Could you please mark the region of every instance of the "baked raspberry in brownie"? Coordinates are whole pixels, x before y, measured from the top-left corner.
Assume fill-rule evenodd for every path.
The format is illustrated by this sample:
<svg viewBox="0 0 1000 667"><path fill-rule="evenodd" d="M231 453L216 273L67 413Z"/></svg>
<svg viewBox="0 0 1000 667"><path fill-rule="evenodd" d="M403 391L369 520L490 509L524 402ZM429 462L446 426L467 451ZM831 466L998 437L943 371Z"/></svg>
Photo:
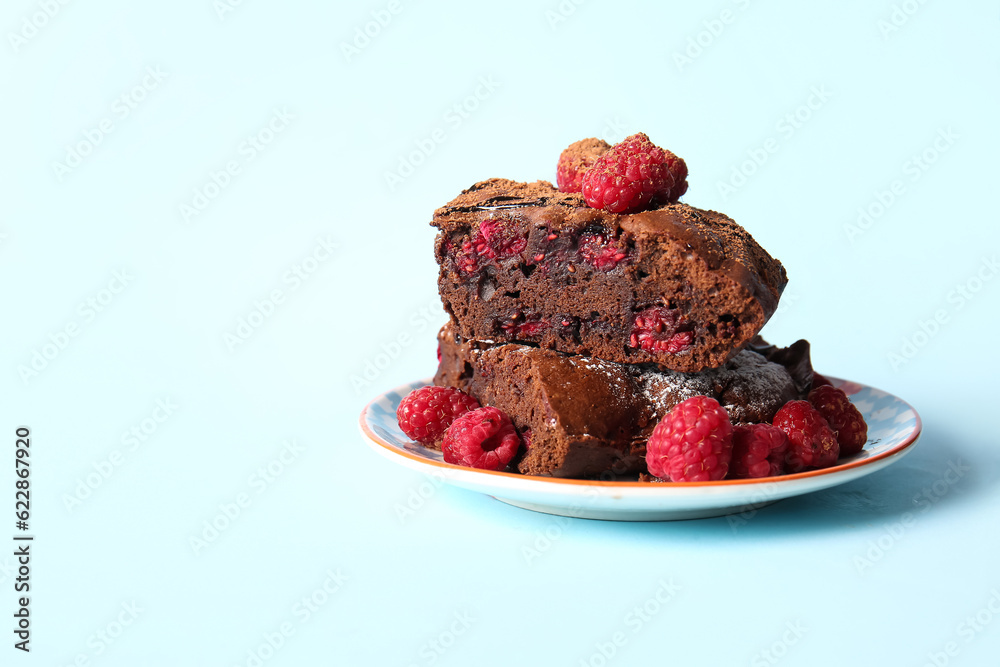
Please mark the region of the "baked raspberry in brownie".
<svg viewBox="0 0 1000 667"><path fill-rule="evenodd" d="M645 444L656 423L679 402L698 394L715 398L728 412L733 424L768 422L788 400L800 399L810 392L812 374L807 341L800 341L788 348L768 348L783 359L783 365L769 361L761 354L745 349L720 368L692 374L661 370L651 364L620 364L590 357L568 355L547 349L515 344L494 345L462 339L449 324L440 331L441 360L434 384L459 388L475 396L483 405L494 406L509 414L525 442L525 450L516 462L517 470L523 474L576 478L599 477L613 479L644 471Z"/></svg>
<svg viewBox="0 0 1000 667"><path fill-rule="evenodd" d="M775 310L787 278L783 267L755 242L745 230L725 215L675 202L633 214L617 214L589 207L580 194L560 192L548 182L520 183L500 178L477 183L435 213L432 224L439 229L434 251L439 265L439 292L462 337L469 339L529 343L563 352L595 357L618 363L652 363L664 369L691 372L722 366L755 336Z"/></svg>

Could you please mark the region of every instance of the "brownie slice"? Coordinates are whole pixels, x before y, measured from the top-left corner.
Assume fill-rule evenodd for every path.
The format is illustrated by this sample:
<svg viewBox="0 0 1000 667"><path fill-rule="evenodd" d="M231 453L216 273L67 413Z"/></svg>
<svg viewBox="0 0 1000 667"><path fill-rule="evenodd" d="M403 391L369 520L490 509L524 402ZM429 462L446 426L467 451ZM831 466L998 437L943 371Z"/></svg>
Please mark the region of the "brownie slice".
<svg viewBox="0 0 1000 667"><path fill-rule="evenodd" d="M645 444L655 424L676 404L694 395L715 397L728 411L733 423L770 422L778 409L788 401L805 397L812 385L808 342L800 341L788 348L771 348L773 353L783 357L785 366L768 360L762 354L745 349L720 368L692 374L661 370L652 364L626 365L589 357L568 355L547 349L517 344L493 344L462 339L449 324L440 331L441 360L434 384L457 387L477 397L482 404L495 406L508 413L526 441L527 449L515 465L524 474L576 478L600 477L609 480L645 471ZM800 384L788 369L793 368L806 384Z"/></svg>
<svg viewBox="0 0 1000 667"><path fill-rule="evenodd" d="M614 214L590 208L579 194L562 193L548 182L520 183L499 178L478 183L435 212L432 224L440 230L435 245L441 299L464 338L502 342L525 342L568 353L586 355L620 363L653 363L664 369L692 372L722 366L756 335L775 310L787 278L783 267L756 243L744 229L724 215L678 203L634 214Z"/></svg>

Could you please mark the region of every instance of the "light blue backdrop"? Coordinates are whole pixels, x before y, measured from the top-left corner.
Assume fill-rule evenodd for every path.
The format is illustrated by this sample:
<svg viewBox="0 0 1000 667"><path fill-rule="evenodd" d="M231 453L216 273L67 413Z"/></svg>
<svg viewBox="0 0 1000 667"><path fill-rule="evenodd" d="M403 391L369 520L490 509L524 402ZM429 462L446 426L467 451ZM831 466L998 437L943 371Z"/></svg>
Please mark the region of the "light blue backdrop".
<svg viewBox="0 0 1000 667"><path fill-rule="evenodd" d="M993 665L1000 650L1000 497L996 417L997 263L999 13L994 2L917 1L643 3L576 0L492 3L387 1L337 3L194 0L155 4L118 1L11 0L1 11L0 177L0 388L1 496L9 504L0 543L13 534L14 430L24 424L32 429L32 652L24 656L7 633L0 663L52 665L507 665L512 664ZM432 373L439 310L429 220L434 209L482 178L553 179L558 152L583 136L623 137L638 130L687 159L691 174L686 202L732 215L786 266L791 282L766 335L779 344L809 338L819 370L885 389L910 401L924 417L925 433L915 452L893 467L855 483L773 505L742 526L724 519L637 525L557 519L428 482L370 452L355 425L361 406L381 391ZM13 547L1 547L0 615L15 613ZM401 518L398 509L424 493L419 511Z"/></svg>

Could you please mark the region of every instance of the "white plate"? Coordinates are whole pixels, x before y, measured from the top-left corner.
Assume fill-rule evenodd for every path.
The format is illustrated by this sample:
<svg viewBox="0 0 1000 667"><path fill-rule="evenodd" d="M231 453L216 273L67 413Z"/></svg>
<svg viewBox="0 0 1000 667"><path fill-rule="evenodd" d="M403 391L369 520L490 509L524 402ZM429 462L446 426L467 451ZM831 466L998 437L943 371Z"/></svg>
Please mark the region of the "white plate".
<svg viewBox="0 0 1000 667"><path fill-rule="evenodd" d="M487 494L508 504L545 513L582 518L633 521L657 521L714 517L755 509L782 499L839 485L878 471L905 455L918 439L922 423L915 410L903 400L872 387L830 378L833 383L843 389L862 413L868 425L869 440L862 452L826 469L754 480L729 480L701 483L656 484L633 482L608 482L549 478L480 470L445 463L440 452L413 442L399 429L395 413L400 400L412 390L430 383L427 379L401 386L374 399L361 413L360 426L371 447L391 460L462 488Z"/></svg>

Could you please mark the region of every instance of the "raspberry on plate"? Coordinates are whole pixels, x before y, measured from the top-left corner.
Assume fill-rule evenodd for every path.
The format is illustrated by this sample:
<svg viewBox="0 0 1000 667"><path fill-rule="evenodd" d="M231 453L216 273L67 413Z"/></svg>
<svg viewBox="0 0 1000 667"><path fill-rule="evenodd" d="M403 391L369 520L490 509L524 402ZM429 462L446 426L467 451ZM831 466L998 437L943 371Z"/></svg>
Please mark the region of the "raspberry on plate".
<svg viewBox="0 0 1000 667"><path fill-rule="evenodd" d="M814 388L808 395L808 401L826 420L835 433L840 447L840 457L850 456L860 452L867 441L867 425L860 411L851 402L845 392L830 385L821 385Z"/></svg>
<svg viewBox="0 0 1000 667"><path fill-rule="evenodd" d="M786 455L789 444L788 439L784 432L768 424L752 424L733 426L733 450L728 477L734 479L758 478L782 474Z"/></svg>
<svg viewBox="0 0 1000 667"><path fill-rule="evenodd" d="M522 443L509 416L495 407L483 407L465 413L457 418L445 432L442 448L445 462L486 470L502 470L513 459Z"/></svg>
<svg viewBox="0 0 1000 667"><path fill-rule="evenodd" d="M786 465L786 472L795 473L808 469L823 468L835 465L840 449L835 435L823 417L808 401L794 400L787 403L777 412L773 420L773 425L787 435L789 443L785 461Z"/></svg>
<svg viewBox="0 0 1000 667"><path fill-rule="evenodd" d="M661 479L677 482L700 482L721 480L726 476L733 450L732 426L727 412L716 400L706 396L694 396L676 405L655 427L647 443L646 461L649 473Z"/></svg>
<svg viewBox="0 0 1000 667"><path fill-rule="evenodd" d="M557 186L560 191L568 193L577 193L581 192L583 175L611 146L603 140L594 138L588 138L570 144L560 155L557 166Z"/></svg>
<svg viewBox="0 0 1000 667"><path fill-rule="evenodd" d="M662 202L675 202L687 189L687 164L671 152L654 145L644 133L637 133L615 145L597 159L593 166L584 173L581 186L582 193L589 207L606 210L613 213L631 213L643 210L655 199Z"/></svg>
<svg viewBox="0 0 1000 667"><path fill-rule="evenodd" d="M457 389L437 386L424 386L413 391L403 398L397 409L398 424L405 434L414 440L426 445L432 445L440 441L446 430L459 415L480 407L479 402L473 397Z"/></svg>

